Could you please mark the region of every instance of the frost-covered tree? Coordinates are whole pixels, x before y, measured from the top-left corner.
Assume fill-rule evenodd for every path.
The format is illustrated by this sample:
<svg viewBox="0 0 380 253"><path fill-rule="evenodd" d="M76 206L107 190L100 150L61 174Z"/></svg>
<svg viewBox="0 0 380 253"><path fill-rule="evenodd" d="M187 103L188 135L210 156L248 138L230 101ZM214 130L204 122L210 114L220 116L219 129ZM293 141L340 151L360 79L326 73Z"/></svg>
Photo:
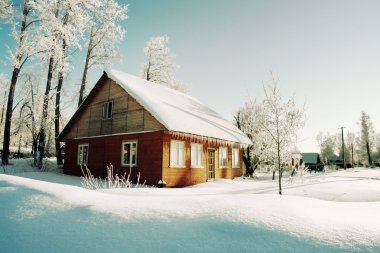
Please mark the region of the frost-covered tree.
<svg viewBox="0 0 380 253"><path fill-rule="evenodd" d="M56 97L56 111L55 118L59 123L59 108L60 96L64 75L68 67L68 63L66 55L67 48L80 48L80 42L83 34L87 27L88 22L92 19L89 15L88 8L92 8L99 2L96 0L60 0L44 1L40 0L35 6L41 20L42 34L40 42L41 47L47 52L41 59L48 62L48 66L46 86L42 109L42 116L39 134L38 151L38 158L35 163L38 167L42 168L42 160L45 154L46 136L46 122L49 111L49 102L51 86L54 73L58 73L58 81ZM60 145L58 143L55 148L60 149ZM55 129L56 137L59 129ZM56 151L59 159L59 150ZM62 163L61 159L56 161Z"/></svg>
<svg viewBox="0 0 380 253"><path fill-rule="evenodd" d="M376 136L374 143L373 157L373 161L377 163L379 163L380 161L380 134L377 133Z"/></svg>
<svg viewBox="0 0 380 253"><path fill-rule="evenodd" d="M27 0L22 1L22 14L15 12L15 17L21 16L21 20L13 22L13 30L11 34L16 44L14 51L11 54L11 64L13 67L12 75L8 93L8 97L6 111L4 131L3 141L2 164L8 164L9 152L10 138L13 108L13 105L17 81L21 70L25 63L36 54L39 53L38 44L39 46L38 31L38 27L34 26L39 20L33 13L34 2ZM20 22L19 26L17 22Z"/></svg>
<svg viewBox="0 0 380 253"><path fill-rule="evenodd" d="M260 163L264 162L268 159L270 151L273 147L273 142L266 131L265 131L262 123L263 119L262 106L252 99L248 99L246 103L235 113L234 118L235 124L240 130L246 134L248 138L252 141L253 145L249 145L243 149L243 161L245 165L247 171L245 172L251 177L255 171Z"/></svg>
<svg viewBox="0 0 380 253"><path fill-rule="evenodd" d="M175 62L175 57L167 46L169 39L170 38L166 35L163 36L153 37L149 39L144 50L147 60L142 66L141 73L141 77L146 80L157 83L182 92L187 92L187 87L183 83L175 78L174 73L179 67Z"/></svg>
<svg viewBox="0 0 380 253"><path fill-rule="evenodd" d="M360 147L362 151L363 156L365 155L367 158L367 165L370 166L372 165L371 149L374 139L375 135L375 131L369 115L363 111L362 111L359 123L360 127Z"/></svg>
<svg viewBox="0 0 380 253"><path fill-rule="evenodd" d="M262 104L263 109L261 110L262 126L274 145L274 148L270 150L269 156L271 156L276 167L279 173L279 194L282 195L282 186L281 182L282 178L283 168L286 163L291 164L291 154L297 141L297 133L302 126L303 128L305 117L304 109L297 108L294 97L285 102L282 98L278 86L278 80L272 76L272 82L267 84L264 86L265 98Z"/></svg>
<svg viewBox="0 0 380 253"><path fill-rule="evenodd" d="M0 0L0 21L6 20L10 21L9 20L12 16L13 9L12 2L9 0Z"/></svg>
<svg viewBox="0 0 380 253"><path fill-rule="evenodd" d="M86 44L87 48L87 52L85 62L80 89L79 95L78 108L84 99L87 82L87 75L89 70L94 66L102 66L103 68L109 65L111 60L117 57L118 53L118 43L125 37L125 29L117 23L127 18L128 5L119 5L115 0L99 0L99 6L90 10L92 13L92 19L89 25L91 29L89 33L89 38Z"/></svg>
<svg viewBox="0 0 380 253"><path fill-rule="evenodd" d="M317 136L317 141L319 145L320 149L320 154L322 162L327 163L330 157L332 157L335 153L335 152L337 145L337 137L336 135L332 135L329 133L323 134L321 131Z"/></svg>
<svg viewBox="0 0 380 253"><path fill-rule="evenodd" d="M38 135L37 122L41 115L40 114L39 108L41 104L42 98L40 90L37 84L36 78L31 74L28 73L22 76L23 82L22 96L23 98L23 103L20 110L20 116L23 116L23 118L19 120L25 125L26 129L30 134L31 146L33 156L37 150Z"/></svg>
<svg viewBox="0 0 380 253"><path fill-rule="evenodd" d="M9 86L9 81L2 72L1 74L0 72L0 92L1 90L0 97L0 104L1 108L0 117L0 137L1 135L3 130L5 114L5 109L7 94L7 86Z"/></svg>

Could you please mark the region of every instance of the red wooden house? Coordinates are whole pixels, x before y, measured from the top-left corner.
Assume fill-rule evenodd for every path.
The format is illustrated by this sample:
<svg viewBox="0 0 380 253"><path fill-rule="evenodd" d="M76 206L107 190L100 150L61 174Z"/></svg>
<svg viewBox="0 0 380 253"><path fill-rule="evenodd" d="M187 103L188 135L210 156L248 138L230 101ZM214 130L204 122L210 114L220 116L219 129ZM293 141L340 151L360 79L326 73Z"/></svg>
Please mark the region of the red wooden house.
<svg viewBox="0 0 380 253"><path fill-rule="evenodd" d="M64 169L65 174L82 176L80 165L85 163L95 176L105 177L107 171L106 166L112 163L114 168L114 172L120 175L131 172L131 179L135 181L140 173L140 183L145 182L150 185L156 185L160 179L165 181L169 187L184 186L200 183L219 178L226 178L231 179L242 175L241 146L252 142L235 126L194 98L188 95L116 70L110 70L105 72L83 102L60 134L59 140L66 143Z"/></svg>

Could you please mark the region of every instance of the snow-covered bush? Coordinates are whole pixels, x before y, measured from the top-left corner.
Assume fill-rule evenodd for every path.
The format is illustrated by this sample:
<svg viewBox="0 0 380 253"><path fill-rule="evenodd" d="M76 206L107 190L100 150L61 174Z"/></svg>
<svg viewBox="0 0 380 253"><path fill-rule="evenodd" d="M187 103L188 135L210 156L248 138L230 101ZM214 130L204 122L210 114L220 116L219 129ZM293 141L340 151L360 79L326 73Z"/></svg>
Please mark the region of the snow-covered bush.
<svg viewBox="0 0 380 253"><path fill-rule="evenodd" d="M120 176L117 174L114 175L113 170L113 166L110 162L110 164L107 168L107 176L104 180L100 178L95 178L92 174L89 168L85 164L84 168L81 166L83 176L81 178L81 183L84 188L96 190L99 189L125 188L142 188L146 187L145 182L141 184L139 183L140 179L140 173L138 174L137 183L133 185L131 179L130 181L131 169L128 175L124 174Z"/></svg>
<svg viewBox="0 0 380 253"><path fill-rule="evenodd" d="M295 168L291 171L289 176L288 183L290 184L296 181L299 182L303 182L304 176L305 175L309 172L309 167L304 165L306 164L304 163L302 163L298 169L295 169Z"/></svg>

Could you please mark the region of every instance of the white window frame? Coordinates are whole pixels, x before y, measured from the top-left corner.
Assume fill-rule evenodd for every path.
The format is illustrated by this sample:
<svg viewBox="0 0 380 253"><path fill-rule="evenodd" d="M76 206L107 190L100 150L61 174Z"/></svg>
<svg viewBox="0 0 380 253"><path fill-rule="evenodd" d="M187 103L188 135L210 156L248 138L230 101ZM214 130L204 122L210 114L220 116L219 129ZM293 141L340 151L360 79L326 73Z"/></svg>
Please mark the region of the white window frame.
<svg viewBox="0 0 380 253"><path fill-rule="evenodd" d="M232 148L232 168L240 168L240 157L239 152L240 154L239 150L240 152L239 148Z"/></svg>
<svg viewBox="0 0 380 253"><path fill-rule="evenodd" d="M87 165L88 163L89 144L87 143L83 143L85 144L78 144L77 157L77 165ZM87 148L87 152L84 160L83 151L85 146Z"/></svg>
<svg viewBox="0 0 380 253"><path fill-rule="evenodd" d="M113 114L113 101L107 101L103 103L102 114L102 119L106 120L107 119L111 119ZM111 110L110 107L110 103L111 105Z"/></svg>
<svg viewBox="0 0 380 253"><path fill-rule="evenodd" d="M203 144L195 143L191 143L191 168L204 168L203 163Z"/></svg>
<svg viewBox="0 0 380 253"><path fill-rule="evenodd" d="M170 145L170 167L173 168L185 168L185 159L186 161L185 154L185 142L183 141L171 140ZM182 155L182 159L181 161L181 157Z"/></svg>
<svg viewBox="0 0 380 253"><path fill-rule="evenodd" d="M219 158L218 156L219 164L219 168L228 168L228 148L226 147L219 147ZM224 165L223 161L224 157L222 157L222 154L225 149L225 159L226 163Z"/></svg>
<svg viewBox="0 0 380 253"><path fill-rule="evenodd" d="M127 140L129 141L124 141L122 142L121 151L121 165L124 166L128 166L132 167L137 166L138 150L138 141L136 140ZM124 157L127 152L124 149L124 145L125 145L128 144L130 145L129 156L128 160L129 162L130 163L125 163L124 161ZM135 160L133 164L132 159L133 155L135 155ZM135 148L133 148L133 144L135 144ZM136 153L133 153L134 152Z"/></svg>

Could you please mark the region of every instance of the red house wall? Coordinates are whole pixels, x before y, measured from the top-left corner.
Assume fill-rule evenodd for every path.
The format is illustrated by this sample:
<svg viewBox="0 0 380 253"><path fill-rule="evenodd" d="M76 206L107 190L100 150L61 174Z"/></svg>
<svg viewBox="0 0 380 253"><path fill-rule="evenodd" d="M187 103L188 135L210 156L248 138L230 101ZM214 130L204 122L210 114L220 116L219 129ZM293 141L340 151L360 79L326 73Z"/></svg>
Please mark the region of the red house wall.
<svg viewBox="0 0 380 253"><path fill-rule="evenodd" d="M149 185L156 185L158 181L162 179L166 182L168 187L179 187L203 183L207 181L207 149L211 148L215 149L215 179L223 178L230 179L237 177L242 176L243 172L241 159L239 168L232 168L232 149L240 146L236 144L228 145L228 164L227 168L219 168L218 163L219 159L218 154L218 148L224 145L206 142L203 143L203 168L191 168L191 143L197 143L189 139L177 137L163 131L134 134L129 134L99 137L90 138L72 139L66 140L66 151L64 167L64 173L70 175L83 176L80 167L77 163L78 144L89 144L88 155L88 167L94 176L105 178L107 174L107 165L113 163L114 174L122 175L130 172L129 166L121 166L121 157L122 141L137 140L138 144L137 162L137 166L131 168L131 179L133 183L137 183L137 176L140 172L140 183L146 182ZM170 141L173 140L185 141L185 168L170 168ZM241 158L241 149L239 147L240 153Z"/></svg>
<svg viewBox="0 0 380 253"><path fill-rule="evenodd" d="M65 154L64 173L69 175L82 176L82 173L79 165L77 165L78 144L89 144L88 155L88 163L87 165L91 172L96 177L100 177L105 178L107 174L107 165L112 163L114 170L114 174L123 175L124 173L129 174L130 170L129 166L121 166L121 157L122 141L137 140L138 144L137 157L137 165L131 168L131 179L133 183L137 183L137 176L140 172L140 183L146 182L149 185L156 185L158 181L162 179L162 157L163 135L163 131L156 131L158 132L153 132L134 134L130 134L78 139L67 139L66 142Z"/></svg>
<svg viewBox="0 0 380 253"><path fill-rule="evenodd" d="M168 133L164 133L162 171L163 178L169 187L187 186L207 182L207 149L211 148L215 150L215 161L216 165L215 172L215 179L225 178L226 179L232 179L243 175L242 163L242 151L238 144L228 145L219 144L212 142L202 142L203 146L203 168L191 168L191 143L197 143L197 141L193 141L188 138L175 137ZM170 144L171 140L185 141L185 168L170 168ZM227 168L219 168L218 147L228 147L228 164ZM239 148L240 166L239 168L232 168L232 148Z"/></svg>

